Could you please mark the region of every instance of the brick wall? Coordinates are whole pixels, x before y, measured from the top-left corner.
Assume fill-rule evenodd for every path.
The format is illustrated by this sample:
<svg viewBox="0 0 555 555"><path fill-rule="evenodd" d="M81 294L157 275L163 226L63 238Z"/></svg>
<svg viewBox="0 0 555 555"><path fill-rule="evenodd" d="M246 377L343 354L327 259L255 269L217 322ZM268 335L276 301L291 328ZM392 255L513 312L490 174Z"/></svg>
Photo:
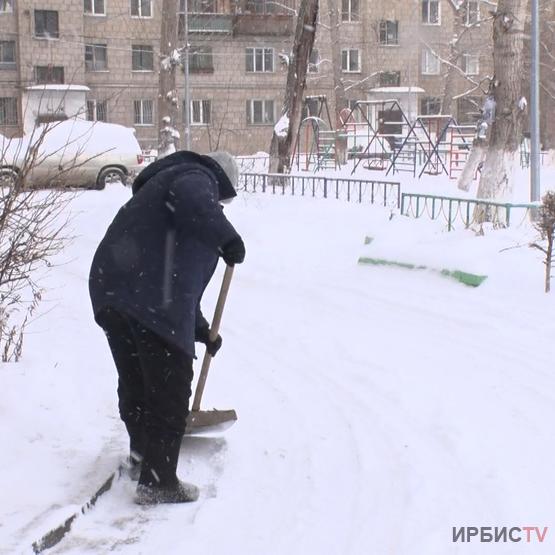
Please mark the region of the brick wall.
<svg viewBox="0 0 555 555"><path fill-rule="evenodd" d="M83 14L83 1L41 0L40 8L59 11L59 38L51 40L34 38L34 10L38 6L26 0L17 2L15 14L0 14L0 40L10 36L17 38L18 71L0 71L0 94L19 95L22 87L34 83L34 66L51 64L64 66L65 81L90 87L89 98L108 102L108 121L136 127L137 137L144 146L156 146L158 125L134 125L134 100L152 100L156 112L158 81L157 72L161 1L153 0L151 18L131 18L130 0L106 0L106 14L98 16ZM247 99L274 100L275 121L279 118L287 70L280 64L278 54L288 54L292 44L292 34L278 36L190 32L190 44L211 46L213 55L213 72L191 74L190 88L192 100L211 100L211 125L193 125L192 130L192 147L201 150L218 147L244 154L269 149L273 124L252 125L247 123ZM342 22L340 32L341 48L358 49L360 58L360 72L343 74L349 99L367 99L370 90L380 85L379 72L400 72L400 86L420 86L428 96L441 96L443 89L444 65L439 75L422 75L422 51L428 44L446 58L452 33L453 11L449 0L441 0L441 20L439 25L422 25L421 0L360 0L360 21ZM322 25L317 33L315 45L320 54L319 72L307 74L307 94L326 94L333 111L330 34ZM486 47L491 31L490 23L485 23L465 36L469 49L481 52L480 73L485 74L491 69L491 60ZM274 49L274 72L252 73L246 71L246 48L261 47ZM85 47L87 43L106 44L108 49L107 71L90 71L85 69ZM154 71L132 71L131 52L133 44L152 45L154 52ZM379 45L379 25L382 20L398 21L398 45ZM320 22L329 26L327 4L324 0L321 4ZM177 83L179 92L183 90L184 77L179 73ZM461 91L469 87L463 78L457 83ZM221 1L220 10L229 10L229 3ZM266 25L266 34L272 31L272 25Z"/></svg>

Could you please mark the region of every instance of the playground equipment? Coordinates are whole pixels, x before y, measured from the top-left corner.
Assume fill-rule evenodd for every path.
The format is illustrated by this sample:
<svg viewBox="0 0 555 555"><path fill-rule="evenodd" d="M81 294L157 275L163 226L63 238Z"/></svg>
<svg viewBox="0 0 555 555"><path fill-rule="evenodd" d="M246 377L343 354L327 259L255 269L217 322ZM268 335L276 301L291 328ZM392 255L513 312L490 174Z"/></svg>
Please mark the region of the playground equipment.
<svg viewBox="0 0 555 555"><path fill-rule="evenodd" d="M437 175L443 173L449 174L446 165L446 158L448 153L449 131L457 123L451 115L419 115L409 127L405 136L392 158L391 165L386 173L393 172L410 171L415 177L418 165L420 167L419 178L425 173L432 175Z"/></svg>
<svg viewBox="0 0 555 555"><path fill-rule="evenodd" d="M396 98L386 100L356 101L344 121L343 125L347 138L349 157L355 160L352 172L353 174L362 162L366 161L365 168L376 170L383 170L387 168L399 142L405 138L404 130L410 128L410 123Z"/></svg>
<svg viewBox="0 0 555 555"><path fill-rule="evenodd" d="M473 143L474 138L476 135L476 125L453 125L450 133L449 164L449 175L450 179L458 179L464 168L468 159Z"/></svg>
<svg viewBox="0 0 555 555"><path fill-rule="evenodd" d="M463 143L462 133L455 119L449 115L419 115L411 123L396 99L371 101L357 101L344 120L343 126L348 137L349 157L355 160L352 172L354 173L360 164L365 162L363 167L374 170L384 170L388 173L410 172L414 177L419 170L418 178L425 174L438 175L442 173L449 174L448 167L451 163L452 142Z"/></svg>
<svg viewBox="0 0 555 555"><path fill-rule="evenodd" d="M304 118L301 123L293 151L297 169L338 169L341 165L341 153L347 150L347 158L353 160L352 175L362 163L364 168L392 173L408 172L415 176L445 174L455 180L463 170L471 150L476 130L474 125L459 125L452 115L418 115L410 122L397 99L358 101L340 112L341 128L334 130L326 95L305 97L303 107Z"/></svg>
<svg viewBox="0 0 555 555"><path fill-rule="evenodd" d="M453 180L462 172L469 156L476 130L475 126L460 126L452 115L419 115L411 125L403 141L392 157L391 164L387 172L394 172L410 171L415 177L417 173L419 178L424 174L435 175L446 174Z"/></svg>
<svg viewBox="0 0 555 555"><path fill-rule="evenodd" d="M356 101L352 108L341 115L344 131L347 137L349 158L354 160L352 174L362 164L366 169L386 171L386 175L393 173L408 172L420 178L423 174L436 175L445 174L454 179L462 172L471 149L476 130L475 126L460 126L452 115L419 115L410 122L396 98L388 100Z"/></svg>
<svg viewBox="0 0 555 555"><path fill-rule="evenodd" d="M326 95L306 96L303 102L303 111L305 115L300 124L293 150L293 158L296 162L297 169L309 170L312 166L316 172L321 169L336 169L341 166L337 156L337 145L338 135L333 127ZM301 168L303 159L304 157L304 167Z"/></svg>

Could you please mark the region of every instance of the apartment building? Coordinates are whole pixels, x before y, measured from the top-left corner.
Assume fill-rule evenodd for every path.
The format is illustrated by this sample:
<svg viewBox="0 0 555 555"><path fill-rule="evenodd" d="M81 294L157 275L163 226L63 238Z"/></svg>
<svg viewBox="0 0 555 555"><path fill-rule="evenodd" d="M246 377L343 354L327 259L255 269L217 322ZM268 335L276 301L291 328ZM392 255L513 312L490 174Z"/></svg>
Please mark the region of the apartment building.
<svg viewBox="0 0 555 555"><path fill-rule="evenodd" d="M42 0L32 3L27 0L0 0L0 132L8 136L19 135L36 123L63 118L80 112L81 116L135 127L138 138L144 148L157 146L157 114L161 0ZM295 26L295 0L188 0L192 142L194 150L225 148L237 154L249 154L268 149L274 123L279 119L286 77L286 60L291 50ZM396 97L411 115L437 113L443 90L452 39L455 28L455 10L451 0L337 0L340 5L340 30L341 69L349 101ZM461 93L473 87L463 76L466 74L476 82L491 70L491 24L486 20L487 8L481 0L466 0L460 43L465 53L457 61L456 89ZM326 95L333 111L332 47L329 29L328 0L322 0L315 44L307 78L308 95ZM455 115L461 122L474 119L477 109L472 98L458 101ZM179 34L183 38L185 1L178 1ZM178 72L178 91L184 90L184 76ZM480 97L479 89L470 96ZM173 124L180 129L182 120Z"/></svg>

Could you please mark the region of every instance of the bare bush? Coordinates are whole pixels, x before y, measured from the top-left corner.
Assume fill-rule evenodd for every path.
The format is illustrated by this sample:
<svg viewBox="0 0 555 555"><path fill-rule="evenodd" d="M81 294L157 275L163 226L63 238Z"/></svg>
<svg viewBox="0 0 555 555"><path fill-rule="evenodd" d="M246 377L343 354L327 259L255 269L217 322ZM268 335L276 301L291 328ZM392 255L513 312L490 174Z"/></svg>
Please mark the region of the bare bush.
<svg viewBox="0 0 555 555"><path fill-rule="evenodd" d="M42 298L42 287L36 282L37 270L50 267L52 257L62 250L69 238L65 232L67 224L66 206L75 195L62 189L33 189L30 180L34 168L44 161L46 155L40 153L40 148L49 130L49 126L38 128L36 140L26 145L18 139L3 142L1 155L0 169L0 357L3 362L18 361L22 356L24 330ZM18 170L11 167L15 155L20 162ZM61 168L56 177L62 176L65 170Z"/></svg>
<svg viewBox="0 0 555 555"><path fill-rule="evenodd" d="M550 191L543 197L541 206L538 211L538 217L534 225L541 235L542 243L532 243L531 246L539 250L544 254L545 276L545 292L550 292L551 271L553 259L553 246L555 230L555 192Z"/></svg>

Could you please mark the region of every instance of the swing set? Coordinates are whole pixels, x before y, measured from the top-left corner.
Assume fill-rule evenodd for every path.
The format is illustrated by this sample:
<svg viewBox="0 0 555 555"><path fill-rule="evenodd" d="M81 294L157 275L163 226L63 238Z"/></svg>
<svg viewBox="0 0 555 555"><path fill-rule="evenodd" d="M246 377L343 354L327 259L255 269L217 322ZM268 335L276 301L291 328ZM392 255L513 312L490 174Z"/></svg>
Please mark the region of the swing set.
<svg viewBox="0 0 555 555"><path fill-rule="evenodd" d="M337 132L333 128L332 121L326 95L306 96L303 102L303 118L300 124L293 150L293 156L297 169L307 171L312 168L316 171L323 169L336 169L340 167L336 151Z"/></svg>

